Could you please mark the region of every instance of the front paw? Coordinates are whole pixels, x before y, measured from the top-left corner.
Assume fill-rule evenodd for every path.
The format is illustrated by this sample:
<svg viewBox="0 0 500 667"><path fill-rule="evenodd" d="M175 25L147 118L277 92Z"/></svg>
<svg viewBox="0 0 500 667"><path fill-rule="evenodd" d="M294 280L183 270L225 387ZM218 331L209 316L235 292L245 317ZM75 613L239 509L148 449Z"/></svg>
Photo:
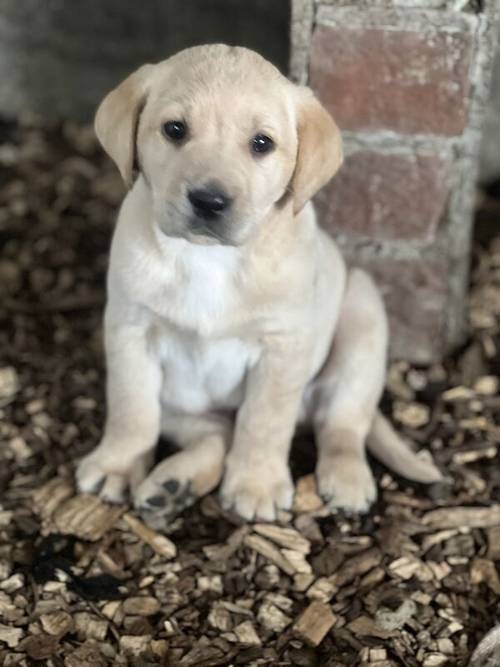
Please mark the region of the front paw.
<svg viewBox="0 0 500 667"><path fill-rule="evenodd" d="M294 489L290 473L287 464L274 465L269 463L254 465L243 462L239 463L230 462L227 467L221 491L221 498L223 506L227 509L232 509L243 518L249 520L275 521L278 510L290 509L293 499Z"/></svg>
<svg viewBox="0 0 500 667"><path fill-rule="evenodd" d="M135 487L144 477L146 473L146 462L142 457L126 465L123 456L123 447L115 452L101 444L88 455L82 459L78 466L75 474L77 487L80 492L99 495L103 500L112 503L125 503L129 487Z"/></svg>
<svg viewBox="0 0 500 667"><path fill-rule="evenodd" d="M376 484L367 462L364 457L349 453L333 453L321 456L316 471L319 492L331 510L341 509L351 513L366 513L377 496Z"/></svg>

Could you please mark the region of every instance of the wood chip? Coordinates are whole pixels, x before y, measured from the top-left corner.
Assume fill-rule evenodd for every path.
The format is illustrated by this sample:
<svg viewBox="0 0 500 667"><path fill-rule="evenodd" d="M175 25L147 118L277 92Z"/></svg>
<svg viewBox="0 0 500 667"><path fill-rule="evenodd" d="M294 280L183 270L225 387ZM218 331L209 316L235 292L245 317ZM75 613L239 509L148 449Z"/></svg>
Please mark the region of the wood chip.
<svg viewBox="0 0 500 667"><path fill-rule="evenodd" d="M500 664L500 626L496 626L485 635L475 649L468 667L495 667Z"/></svg>
<svg viewBox="0 0 500 667"><path fill-rule="evenodd" d="M223 605L218 602L213 604L207 619L210 626L222 632L227 632L231 630L233 626L232 617L230 613Z"/></svg>
<svg viewBox="0 0 500 667"><path fill-rule="evenodd" d="M422 518L423 525L429 528L434 529L459 528L463 527L474 528L487 528L496 526L500 526L500 505L492 505L489 507L451 507L434 510L426 513Z"/></svg>
<svg viewBox="0 0 500 667"><path fill-rule="evenodd" d="M375 618L377 625L384 630L392 631L400 629L413 617L417 614L417 606L411 598L408 598L402 602L397 609L393 610L385 608L380 608L376 610Z"/></svg>
<svg viewBox="0 0 500 667"><path fill-rule="evenodd" d="M123 520L132 531L134 533L144 542L148 544L156 553L168 559L172 559L176 557L177 551L175 544L167 537L156 532L147 526L141 521L130 513L123 514Z"/></svg>
<svg viewBox="0 0 500 667"><path fill-rule="evenodd" d="M70 481L56 477L34 492L33 502L34 508L40 515L41 517L46 519L51 517L54 512L63 502L71 497L74 493L74 488Z"/></svg>
<svg viewBox="0 0 500 667"><path fill-rule="evenodd" d="M10 594L24 587L24 577L21 573L17 573L5 579L0 584L0 589Z"/></svg>
<svg viewBox="0 0 500 667"><path fill-rule="evenodd" d="M13 648L17 647L20 641L24 634L23 629L0 624L0 642L6 643L8 647Z"/></svg>
<svg viewBox="0 0 500 667"><path fill-rule="evenodd" d="M497 454L498 449L496 445L489 447L482 447L470 450L466 450L454 453L452 459L455 464L460 465L464 465L484 459L493 459ZM467 425L462 425L463 429L467 427Z"/></svg>
<svg viewBox="0 0 500 667"><path fill-rule="evenodd" d="M318 493L315 475L311 474L300 478L297 480L293 506L293 511L298 514L309 512L314 512L322 508L324 504Z"/></svg>
<svg viewBox="0 0 500 667"><path fill-rule="evenodd" d="M73 535L85 540L96 541L100 539L112 528L126 509L121 506L112 506L102 502L97 496L83 495L73 496L73 487L68 481L56 478L36 492L34 498L34 506L40 514L48 523L51 529L62 534Z"/></svg>
<svg viewBox="0 0 500 667"><path fill-rule="evenodd" d="M466 387L462 386L458 386L450 389L442 393L442 400L450 402L465 401L470 399L474 397L474 392L470 389Z"/></svg>
<svg viewBox="0 0 500 667"><path fill-rule="evenodd" d="M306 591L314 582L315 578L313 574L295 574L294 577L294 589L299 592Z"/></svg>
<svg viewBox="0 0 500 667"><path fill-rule="evenodd" d="M256 524L252 527L256 532L264 537L269 539L284 548L304 554L309 554L311 547L309 540L305 538L296 530L292 528L285 528L277 525L269 524Z"/></svg>
<svg viewBox="0 0 500 667"><path fill-rule="evenodd" d="M266 629L273 632L280 633L290 624L292 619L282 611L274 604L268 601L264 601L260 607L257 616L259 623Z"/></svg>
<svg viewBox="0 0 500 667"><path fill-rule="evenodd" d="M99 618L92 614L87 612L79 612L74 615L74 623L76 631L81 638L88 639L92 639L100 641L104 640L107 634L109 626L108 620Z"/></svg>
<svg viewBox="0 0 500 667"><path fill-rule="evenodd" d="M261 642L251 621L245 621L234 628L234 632L237 638L239 643L245 646L260 646Z"/></svg>
<svg viewBox="0 0 500 667"><path fill-rule="evenodd" d="M274 564L286 573L291 576L297 572L293 564L283 555L281 551L270 542L259 535L247 535L243 541L246 546L252 549Z"/></svg>
<svg viewBox="0 0 500 667"><path fill-rule="evenodd" d="M448 657L442 653L434 652L428 654L424 657L423 664L422 662L423 667L440 667L448 663Z"/></svg>
<svg viewBox="0 0 500 667"><path fill-rule="evenodd" d="M471 574L471 582L474 584L485 582L496 595L500 595L500 579L495 565L492 561L482 558L476 558L472 561L470 570Z"/></svg>
<svg viewBox="0 0 500 667"><path fill-rule="evenodd" d="M317 647L323 640L327 634L334 625L338 618L333 614L329 605L318 601L314 601L308 606L294 624L293 629L294 634L313 647Z"/></svg>
<svg viewBox="0 0 500 667"><path fill-rule="evenodd" d="M394 405L393 414L395 419L406 426L413 428L419 428L425 425L429 422L430 414L429 406L417 403L405 403L397 400Z"/></svg>
<svg viewBox="0 0 500 667"><path fill-rule="evenodd" d="M357 555L347 559L345 563L332 575L331 580L333 584L340 588L351 582L357 577L364 574L381 563L382 558L382 554L379 548L373 547Z"/></svg>
<svg viewBox="0 0 500 667"><path fill-rule="evenodd" d="M20 642L19 647L28 654L29 657L36 661L46 660L52 656L57 652L59 644L58 638L44 633L33 635L27 637Z"/></svg>
<svg viewBox="0 0 500 667"><path fill-rule="evenodd" d="M449 557L450 563L444 561L440 562L428 561L427 564L428 568L432 571L433 578L438 582L440 582L452 573L451 560L452 556ZM420 581L428 581L428 579L420 579Z"/></svg>
<svg viewBox="0 0 500 667"><path fill-rule="evenodd" d="M73 630L73 620L70 614L64 611L57 611L50 613L41 615L40 620L42 627L47 634L61 637Z"/></svg>
<svg viewBox="0 0 500 667"><path fill-rule="evenodd" d="M355 635L375 637L382 639L387 639L394 635L394 631L385 630L379 627L373 619L363 615L350 622L346 627Z"/></svg>
<svg viewBox="0 0 500 667"><path fill-rule="evenodd" d="M307 560L305 554L297 551L293 551L288 549L282 549L282 553L285 558L289 561L294 569L295 573L300 574L305 574L312 575L312 569L311 565Z"/></svg>
<svg viewBox="0 0 500 667"><path fill-rule="evenodd" d="M488 375L490 376L483 376L477 379L474 385L474 391L483 396L496 396L499 392L499 380L497 376Z"/></svg>
<svg viewBox="0 0 500 667"><path fill-rule="evenodd" d="M65 658L64 665L66 667L106 667L109 663L99 649L99 647L93 640L88 640Z"/></svg>
<svg viewBox="0 0 500 667"><path fill-rule="evenodd" d="M389 569L392 573L405 580L410 579L416 572L420 566L418 559L409 557L402 557L389 564Z"/></svg>
<svg viewBox="0 0 500 667"><path fill-rule="evenodd" d="M120 649L126 656L133 657L138 657L148 652L151 640L151 636L145 635L141 636L123 635L120 638Z"/></svg>
<svg viewBox="0 0 500 667"><path fill-rule="evenodd" d="M422 549L424 553L425 553L434 546L451 538L459 534L459 529L447 529L449 530L444 530L428 535L424 536L422 543Z"/></svg>
<svg viewBox="0 0 500 667"><path fill-rule="evenodd" d="M19 381L16 369L11 366L0 368L0 407L3 407L9 404L14 398L20 387Z"/></svg>
<svg viewBox="0 0 500 667"><path fill-rule="evenodd" d="M337 591L338 587L333 583L332 578L320 577L308 589L306 594L309 599L313 600L317 600L325 603L329 601Z"/></svg>
<svg viewBox="0 0 500 667"><path fill-rule="evenodd" d="M221 575L214 575L212 576L199 576L197 579L197 585L199 590L203 592L209 592L221 595L223 594L223 583Z"/></svg>
<svg viewBox="0 0 500 667"><path fill-rule="evenodd" d="M387 660L387 653L386 649L382 648L370 648L369 651L369 661L372 663L382 662Z"/></svg>
<svg viewBox="0 0 500 667"><path fill-rule="evenodd" d="M156 614L161 610L161 606L158 600L152 597L144 596L140 596L138 597L130 597L123 602L123 609L125 614L144 616L150 616Z"/></svg>
<svg viewBox="0 0 500 667"><path fill-rule="evenodd" d="M486 555L488 559L495 561L500 560L500 526L499 526L488 529L486 532L488 544L488 550Z"/></svg>

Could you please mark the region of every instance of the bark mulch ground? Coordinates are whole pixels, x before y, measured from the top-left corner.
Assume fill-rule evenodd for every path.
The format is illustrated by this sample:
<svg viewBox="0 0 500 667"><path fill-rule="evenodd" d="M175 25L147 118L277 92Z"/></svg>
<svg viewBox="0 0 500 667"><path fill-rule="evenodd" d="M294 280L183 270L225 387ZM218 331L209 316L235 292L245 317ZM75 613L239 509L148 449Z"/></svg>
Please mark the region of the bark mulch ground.
<svg viewBox="0 0 500 667"><path fill-rule="evenodd" d="M221 665L323 666L338 667L346 665L465 666L480 639L497 623L500 588L500 469L496 458L500 441L498 377L500 366L500 238L490 238L491 227L500 217L500 207L494 188L482 198L469 304L472 332L466 346L451 359L424 369L399 362L391 366L383 408L414 444L429 448L446 475L446 482L428 489L396 479L374 462L381 494L370 515L363 517L328 516L314 490L314 445L306 439L296 443L291 459L298 486L296 507L279 525L245 525L222 511L214 495L174 520L167 536L150 531L127 507L110 507L91 497L75 496L72 481L74 462L97 444L104 417L104 381L101 327L105 272L111 227L123 191L113 167L98 151L90 129L69 125L50 127L25 118L18 123L0 125L0 439L0 665L43 665L74 667L170 665L202 667ZM500 664L486 658L475 664Z"/></svg>

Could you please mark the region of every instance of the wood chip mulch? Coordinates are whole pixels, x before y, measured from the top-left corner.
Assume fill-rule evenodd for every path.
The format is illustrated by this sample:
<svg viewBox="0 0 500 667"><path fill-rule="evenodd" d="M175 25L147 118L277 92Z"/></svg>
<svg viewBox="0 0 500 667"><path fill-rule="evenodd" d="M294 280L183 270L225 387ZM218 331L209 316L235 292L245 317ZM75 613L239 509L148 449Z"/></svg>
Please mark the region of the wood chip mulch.
<svg viewBox="0 0 500 667"><path fill-rule="evenodd" d="M314 446L306 438L296 442L291 460L298 487L294 512L282 516L280 525L245 525L221 509L214 495L173 521L168 535L159 535L144 525L128 507L110 507L93 497L75 496L72 479L75 461L97 444L104 417L104 383L101 329L104 278L112 221L123 192L115 170L98 150L89 127L44 125L30 117L0 126L0 461L0 665L48 665L71 667L173 665L198 667L249 665L341 667L345 665L466 666L479 642L496 624L500 608L500 469L497 452L500 442L498 376L500 368L500 238L484 237L476 247L470 299L471 338L462 350L444 363L421 369L402 362L391 366L383 407L403 433L417 445L429 448L446 476L445 482L427 489L396 479L374 462L380 489L379 501L366 517L328 516L314 488ZM500 219L499 199L489 196L483 202L482 232ZM494 631L473 665L500 665L492 655L498 633Z"/></svg>

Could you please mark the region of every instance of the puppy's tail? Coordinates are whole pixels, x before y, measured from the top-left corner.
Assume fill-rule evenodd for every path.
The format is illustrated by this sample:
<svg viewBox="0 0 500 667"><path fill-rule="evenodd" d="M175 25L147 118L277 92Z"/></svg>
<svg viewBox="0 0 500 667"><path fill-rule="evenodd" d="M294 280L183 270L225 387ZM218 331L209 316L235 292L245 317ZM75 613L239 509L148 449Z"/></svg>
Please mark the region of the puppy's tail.
<svg viewBox="0 0 500 667"><path fill-rule="evenodd" d="M443 476L433 461L428 451L422 451L417 455L396 432L390 422L377 410L367 441L368 450L380 461L393 471L410 480L428 484L441 481Z"/></svg>

